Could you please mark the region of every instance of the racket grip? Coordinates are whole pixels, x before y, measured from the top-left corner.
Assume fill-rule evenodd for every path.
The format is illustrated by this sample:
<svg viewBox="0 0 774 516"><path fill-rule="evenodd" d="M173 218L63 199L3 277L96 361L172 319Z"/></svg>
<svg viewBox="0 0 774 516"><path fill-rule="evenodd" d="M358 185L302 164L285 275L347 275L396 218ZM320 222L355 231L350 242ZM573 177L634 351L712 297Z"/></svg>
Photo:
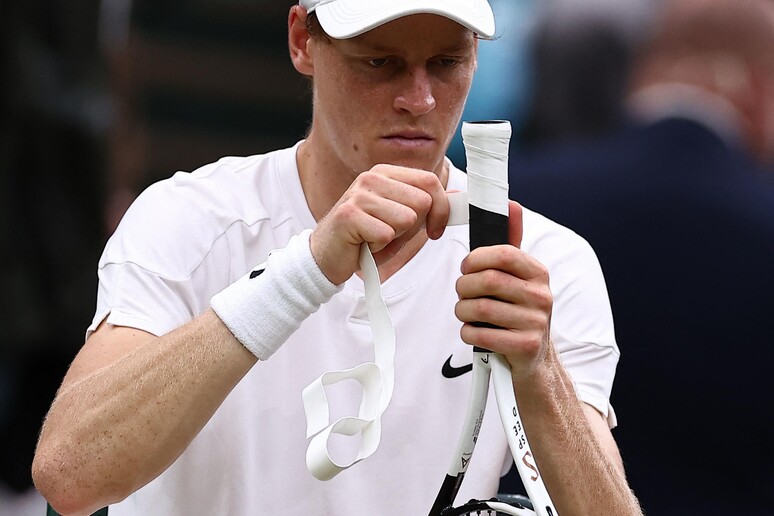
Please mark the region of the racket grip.
<svg viewBox="0 0 774 516"><path fill-rule="evenodd" d="M511 126L509 121L483 121L479 122L464 122L462 130L463 142L465 148L467 164L469 203L469 234L471 251L479 247L509 243L508 232L508 152L511 133ZM480 322L474 326L499 328L491 324Z"/></svg>
<svg viewBox="0 0 774 516"><path fill-rule="evenodd" d="M462 129L467 165L469 201L470 199L469 216L470 246L471 250L484 246L503 244L508 244L508 156L509 144L512 131L510 121L495 121L464 122Z"/></svg>

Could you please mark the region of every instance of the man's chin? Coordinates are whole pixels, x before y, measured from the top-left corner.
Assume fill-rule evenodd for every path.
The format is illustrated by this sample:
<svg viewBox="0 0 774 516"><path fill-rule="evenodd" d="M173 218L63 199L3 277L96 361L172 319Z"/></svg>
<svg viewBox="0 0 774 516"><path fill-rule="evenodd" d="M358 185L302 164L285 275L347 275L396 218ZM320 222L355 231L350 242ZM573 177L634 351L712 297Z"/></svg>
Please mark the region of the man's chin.
<svg viewBox="0 0 774 516"><path fill-rule="evenodd" d="M441 169L444 162L444 155L436 156L412 156L404 154L397 155L393 154L381 156L381 161L376 161L376 164L385 164L435 172Z"/></svg>

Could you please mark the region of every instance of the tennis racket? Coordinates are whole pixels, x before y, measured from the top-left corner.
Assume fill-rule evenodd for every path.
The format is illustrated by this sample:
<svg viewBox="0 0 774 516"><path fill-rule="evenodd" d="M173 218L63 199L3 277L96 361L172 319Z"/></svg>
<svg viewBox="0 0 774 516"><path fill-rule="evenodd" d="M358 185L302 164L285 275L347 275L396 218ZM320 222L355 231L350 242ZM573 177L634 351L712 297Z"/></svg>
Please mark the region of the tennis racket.
<svg viewBox="0 0 774 516"><path fill-rule="evenodd" d="M430 516L444 516L472 514L495 514L553 516L558 514L551 500L538 470L525 433L514 394L510 368L503 356L479 347L474 347L471 391L463 428L453 460L430 512ZM508 149L511 133L510 123L505 121L463 123L462 133L467 162L470 226L470 250L478 247L508 243ZM517 497L509 499L473 500L457 507L453 506L475 447L488 396L490 380L493 384L499 414L514 461L529 498Z"/></svg>

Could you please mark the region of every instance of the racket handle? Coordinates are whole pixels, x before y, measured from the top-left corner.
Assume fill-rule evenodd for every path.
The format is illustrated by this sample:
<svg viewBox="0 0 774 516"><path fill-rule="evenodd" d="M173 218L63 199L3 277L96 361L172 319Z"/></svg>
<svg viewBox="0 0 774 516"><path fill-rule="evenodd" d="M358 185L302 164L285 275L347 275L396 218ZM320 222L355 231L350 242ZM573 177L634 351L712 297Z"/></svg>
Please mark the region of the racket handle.
<svg viewBox="0 0 774 516"><path fill-rule="evenodd" d="M470 233L470 250L483 246L508 244L508 153L511 134L511 123L506 121L463 122L462 133L466 156L468 180Z"/></svg>
<svg viewBox="0 0 774 516"><path fill-rule="evenodd" d="M511 133L511 124L507 121L463 122L462 133L467 163L469 206L469 234L471 251L479 247L509 243L508 232L508 152ZM477 326L494 328L498 327L487 323L473 323Z"/></svg>

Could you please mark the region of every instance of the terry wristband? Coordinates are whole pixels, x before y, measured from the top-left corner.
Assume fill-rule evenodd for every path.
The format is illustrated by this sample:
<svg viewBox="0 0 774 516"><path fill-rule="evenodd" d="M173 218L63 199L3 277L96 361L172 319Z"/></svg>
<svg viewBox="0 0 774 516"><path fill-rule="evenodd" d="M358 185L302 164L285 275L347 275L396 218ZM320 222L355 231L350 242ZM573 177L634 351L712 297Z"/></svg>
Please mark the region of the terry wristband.
<svg viewBox="0 0 774 516"><path fill-rule="evenodd" d="M311 253L309 239L313 230L309 229L292 238L284 249L272 251L265 262L211 298L211 307L238 340L260 360L265 361L282 345L307 317L318 310L320 306L343 288L330 282L320 269Z"/></svg>

